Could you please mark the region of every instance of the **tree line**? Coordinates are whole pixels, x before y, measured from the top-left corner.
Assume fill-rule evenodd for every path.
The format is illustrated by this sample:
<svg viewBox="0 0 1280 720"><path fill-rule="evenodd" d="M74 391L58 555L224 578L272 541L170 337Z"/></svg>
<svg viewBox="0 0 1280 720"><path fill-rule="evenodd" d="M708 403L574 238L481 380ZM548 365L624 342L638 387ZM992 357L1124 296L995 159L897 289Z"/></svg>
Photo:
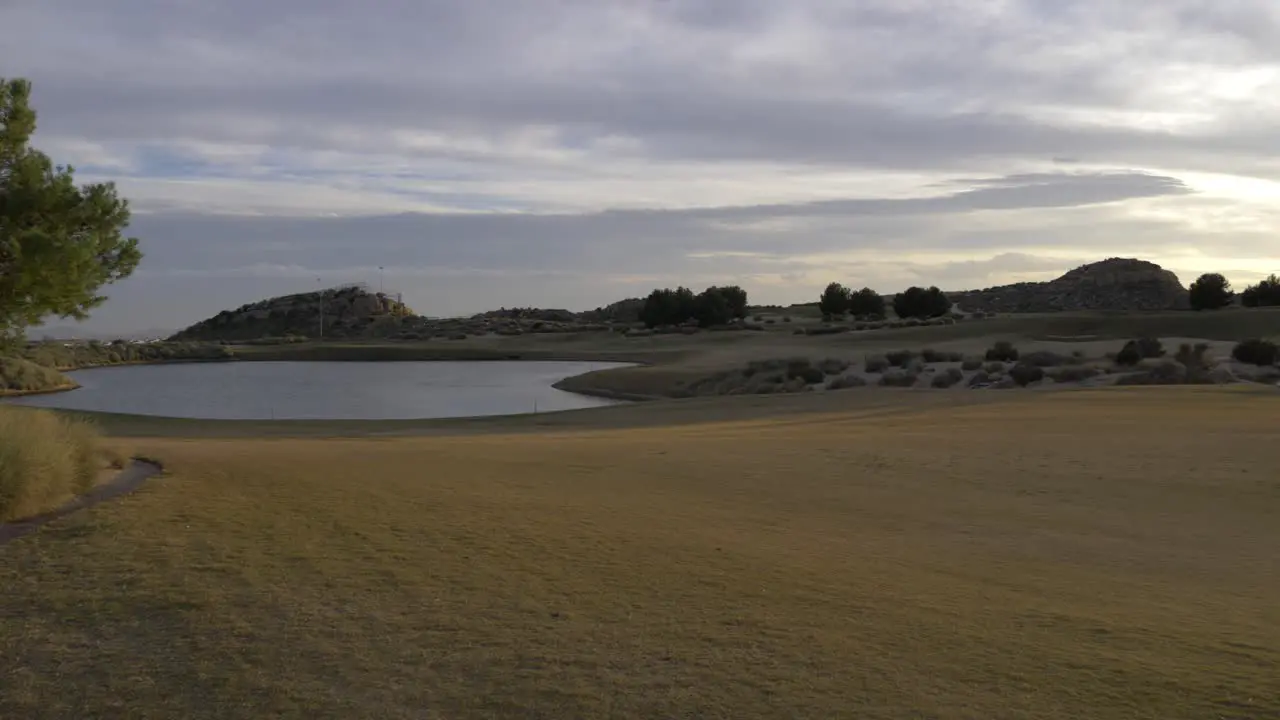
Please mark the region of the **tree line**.
<svg viewBox="0 0 1280 720"><path fill-rule="evenodd" d="M1189 287L1189 302L1193 310L1215 310L1232 305L1238 297L1229 281L1220 273L1206 273L1198 277ZM1239 295L1240 304L1246 307L1269 307L1280 306L1280 278L1276 274L1273 274L1253 285L1247 286Z"/></svg>
<svg viewBox="0 0 1280 720"><path fill-rule="evenodd" d="M721 325L747 317L747 292L738 286L712 286L697 294L688 288L682 286L673 290L668 288L654 290L644 301L639 314L639 320L649 327L695 323L701 327Z"/></svg>
<svg viewBox="0 0 1280 720"><path fill-rule="evenodd" d="M886 303L883 296L867 287L855 291L837 282L832 282L823 291L819 298L818 307L824 318L837 319L850 315L858 318L883 319L886 314ZM950 312L953 304L937 286L923 287L914 286L892 297L892 308L899 318L929 319L942 316Z"/></svg>

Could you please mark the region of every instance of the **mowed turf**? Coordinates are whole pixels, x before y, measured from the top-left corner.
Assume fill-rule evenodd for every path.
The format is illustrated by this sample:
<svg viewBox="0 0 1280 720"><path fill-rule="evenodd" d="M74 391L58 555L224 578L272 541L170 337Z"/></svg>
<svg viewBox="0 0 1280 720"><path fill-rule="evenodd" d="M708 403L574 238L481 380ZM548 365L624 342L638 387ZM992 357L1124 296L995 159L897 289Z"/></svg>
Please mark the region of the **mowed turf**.
<svg viewBox="0 0 1280 720"><path fill-rule="evenodd" d="M1280 718L1280 396L1210 387L1067 392L916 412L849 412L673 427L382 439L154 440L131 443L168 464L168 474L137 493L66 519L0 549L0 717L739 718Z"/></svg>

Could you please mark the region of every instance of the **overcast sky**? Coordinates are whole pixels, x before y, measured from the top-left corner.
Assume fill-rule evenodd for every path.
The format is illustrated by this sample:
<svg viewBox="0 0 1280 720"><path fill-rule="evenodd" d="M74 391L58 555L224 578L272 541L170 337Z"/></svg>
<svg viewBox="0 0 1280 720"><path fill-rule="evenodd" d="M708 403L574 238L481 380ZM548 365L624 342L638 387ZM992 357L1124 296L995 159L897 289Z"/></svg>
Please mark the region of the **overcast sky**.
<svg viewBox="0 0 1280 720"><path fill-rule="evenodd" d="M916 282L957 289L1050 278L1080 264L1112 256L1141 256L1176 271L1187 284L1201 271L1220 271L1241 286L1280 268L1280 3L1270 0L327 0L0 0L0 75L31 78L40 122L34 144L87 180L115 180L135 211L132 228L146 255L136 275L114 287L88 327L119 332L184 326L223 309L268 296L348 282L384 283L422 314L449 315L514 305L585 309L665 285L742 284L755 302L811 301L831 279L892 293Z"/></svg>

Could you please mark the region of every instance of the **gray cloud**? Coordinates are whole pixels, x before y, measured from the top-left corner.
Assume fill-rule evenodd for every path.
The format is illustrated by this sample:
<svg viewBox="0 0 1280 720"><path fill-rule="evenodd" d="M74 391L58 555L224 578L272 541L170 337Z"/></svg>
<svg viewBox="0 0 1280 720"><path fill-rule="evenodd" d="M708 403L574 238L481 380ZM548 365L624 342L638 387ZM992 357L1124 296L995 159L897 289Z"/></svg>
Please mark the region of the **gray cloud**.
<svg viewBox="0 0 1280 720"><path fill-rule="evenodd" d="M1267 0L1129 2L1017 0L940 3L923 0L658 0L618 1L427 0L383 3L375 13L354 0L176 3L161 0L12 0L0 3L0 68L35 80L41 144L90 179L118 179L138 211L134 225L148 255L140 275L116 288L100 322L143 326L179 322L268 293L385 267L424 304L464 312L493 302L587 306L657 283L747 278L774 300L808 296L823 271L888 290L920 279L956 288L1068 269L1089 254L1143 254L1186 269L1209 265L1262 274L1277 260L1272 237L1280 191L1280 105L1280 6ZM164 308L146 298L182 289Z"/></svg>

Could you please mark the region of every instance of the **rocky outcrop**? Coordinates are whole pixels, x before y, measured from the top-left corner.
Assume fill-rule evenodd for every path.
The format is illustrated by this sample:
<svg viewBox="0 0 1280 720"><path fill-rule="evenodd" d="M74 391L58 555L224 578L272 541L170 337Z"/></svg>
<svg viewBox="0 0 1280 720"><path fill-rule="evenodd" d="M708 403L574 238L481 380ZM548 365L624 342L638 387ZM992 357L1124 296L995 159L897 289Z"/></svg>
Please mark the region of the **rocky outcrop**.
<svg viewBox="0 0 1280 720"><path fill-rule="evenodd" d="M318 337L347 338L376 337L388 334L390 328L398 327L402 319L415 316L411 309L383 293L369 293L363 286L353 285L313 292L276 297L224 311L175 334L170 340L242 341L273 337Z"/></svg>
<svg viewBox="0 0 1280 720"><path fill-rule="evenodd" d="M1176 275L1154 263L1137 259L1113 258L1079 267L1052 281L1037 283L1023 283L970 291L947 293L960 310L1006 313L1052 312L1080 310L1125 311L1146 311L1180 309L1188 307L1188 292Z"/></svg>

